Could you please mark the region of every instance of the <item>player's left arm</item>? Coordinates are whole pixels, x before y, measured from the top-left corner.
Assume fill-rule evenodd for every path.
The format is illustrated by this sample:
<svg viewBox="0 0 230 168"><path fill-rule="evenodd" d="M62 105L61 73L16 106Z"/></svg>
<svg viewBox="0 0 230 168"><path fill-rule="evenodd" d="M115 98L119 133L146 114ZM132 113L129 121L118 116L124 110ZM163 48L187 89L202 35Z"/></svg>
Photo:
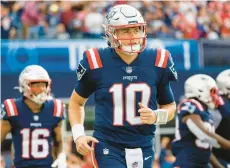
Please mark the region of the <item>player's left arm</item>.
<svg viewBox="0 0 230 168"><path fill-rule="evenodd" d="M52 150L53 159L56 160L58 156L62 151L63 153L63 140L62 136L63 138L62 131L62 122L64 121L60 121L54 129L53 141L53 145Z"/></svg>

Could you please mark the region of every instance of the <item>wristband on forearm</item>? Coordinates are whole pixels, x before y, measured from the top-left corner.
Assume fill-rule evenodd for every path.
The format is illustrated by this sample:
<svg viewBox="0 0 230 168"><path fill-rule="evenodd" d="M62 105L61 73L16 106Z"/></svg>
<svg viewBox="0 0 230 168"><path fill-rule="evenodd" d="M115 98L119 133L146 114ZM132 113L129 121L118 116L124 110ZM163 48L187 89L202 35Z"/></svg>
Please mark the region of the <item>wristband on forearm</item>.
<svg viewBox="0 0 230 168"><path fill-rule="evenodd" d="M166 124L168 120L168 111L164 109L156 109L158 110L154 110L155 115L156 113L157 118L155 124L157 125Z"/></svg>
<svg viewBox="0 0 230 168"><path fill-rule="evenodd" d="M72 126L72 130L73 138L74 142L76 142L77 138L81 136L84 136L85 134L84 130L84 126L81 124L76 124Z"/></svg>

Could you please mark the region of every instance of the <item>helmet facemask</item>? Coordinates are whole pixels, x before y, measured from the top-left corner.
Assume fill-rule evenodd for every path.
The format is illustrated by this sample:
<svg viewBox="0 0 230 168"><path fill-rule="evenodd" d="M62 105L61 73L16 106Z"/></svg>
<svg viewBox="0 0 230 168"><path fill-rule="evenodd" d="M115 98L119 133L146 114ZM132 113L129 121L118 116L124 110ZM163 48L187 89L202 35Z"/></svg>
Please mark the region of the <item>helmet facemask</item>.
<svg viewBox="0 0 230 168"><path fill-rule="evenodd" d="M47 99L48 101L48 99L50 95L51 81L47 81L49 80L45 81L30 81L24 82L26 83L21 86L23 95L37 104L43 104ZM32 89L31 85L36 82L41 83L46 83L46 89L40 93L36 95L34 92L33 87Z"/></svg>
<svg viewBox="0 0 230 168"><path fill-rule="evenodd" d="M27 98L31 100L37 104L42 104L47 100L49 99L51 90L51 80L47 72L43 67L36 65L29 65L31 66L27 66L21 73L19 77L19 87L15 87L17 90L18 88L20 93L21 93ZM34 88L31 87L32 83L46 83L46 86L44 90L43 89L41 93L36 94Z"/></svg>
<svg viewBox="0 0 230 168"><path fill-rule="evenodd" d="M119 5L115 6L110 10L106 16L105 20L105 24L103 24L103 26L105 30L105 38L107 41L108 45L112 48L113 48L130 55L136 54L142 52L146 46L146 35L147 37L146 28L146 23L140 12L132 6L123 4L124 5ZM135 27L139 27L141 33L139 37L134 36L127 38L122 37L122 35L117 36L117 31L120 29L130 28L134 28ZM137 40L141 41L137 44L136 44L135 40ZM127 39L127 43L125 46L123 43L125 40L125 44ZM132 43L134 42L135 44Z"/></svg>
<svg viewBox="0 0 230 168"><path fill-rule="evenodd" d="M108 45L111 47L117 49L128 54L134 54L142 52L145 49L146 45L146 24L144 23L142 24L125 25L121 26L108 26L107 30L106 30L105 34L107 38L111 38L111 39L107 41L111 42L113 42ZM135 27L139 27L140 31L140 35L139 37L129 38L121 38L117 37L116 32L117 30L127 28L133 28ZM122 40L127 40L130 45L125 45L120 41L124 41ZM139 43L135 43L134 41L136 41L139 40Z"/></svg>

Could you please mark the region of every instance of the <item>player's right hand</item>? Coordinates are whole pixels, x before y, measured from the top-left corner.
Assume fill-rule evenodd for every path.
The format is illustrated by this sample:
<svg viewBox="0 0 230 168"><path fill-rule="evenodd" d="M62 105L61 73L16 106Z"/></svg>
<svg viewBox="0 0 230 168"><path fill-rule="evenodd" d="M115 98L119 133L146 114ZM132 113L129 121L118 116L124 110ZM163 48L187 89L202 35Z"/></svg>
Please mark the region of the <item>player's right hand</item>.
<svg viewBox="0 0 230 168"><path fill-rule="evenodd" d="M91 136L81 136L77 138L76 141L76 149L80 154L84 156L85 155L86 155L90 152L94 151L94 148L91 147L87 144L90 142L99 143L99 141L95 138Z"/></svg>

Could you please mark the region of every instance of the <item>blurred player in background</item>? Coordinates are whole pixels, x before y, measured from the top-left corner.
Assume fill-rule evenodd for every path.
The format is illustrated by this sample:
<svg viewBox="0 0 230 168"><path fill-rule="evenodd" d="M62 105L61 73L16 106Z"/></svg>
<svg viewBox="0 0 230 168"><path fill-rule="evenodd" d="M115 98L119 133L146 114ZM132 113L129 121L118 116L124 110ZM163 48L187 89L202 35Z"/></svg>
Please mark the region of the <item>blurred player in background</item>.
<svg viewBox="0 0 230 168"><path fill-rule="evenodd" d="M165 124L174 117L176 106L170 85L170 81L177 81L177 74L170 53L164 49L145 49L146 45L146 23L139 11L128 5L119 5L112 8L106 17L106 21L104 26L106 38L109 47L105 48L95 48L86 50L77 70L78 81L70 99L69 108L69 119L72 126L73 137L76 144L77 151L83 155L93 151L94 166L102 168L131 168L136 167L143 168L151 168L154 160L154 140L156 124ZM95 93L95 102L96 106L95 113L94 132L93 137L89 136L85 136L83 124L84 122L84 106L88 98L93 93ZM86 143L93 140L93 146L91 147Z"/></svg>
<svg viewBox="0 0 230 168"><path fill-rule="evenodd" d="M219 125L216 130L216 133L225 138L229 140L230 140L230 97L230 69L227 69L219 74L216 79L217 85L219 89L219 92L224 102L224 105L219 107L218 109L221 115L222 120L221 120ZM213 151L214 154L222 165L225 167L230 167L230 151L228 151L222 148L218 149L214 148Z"/></svg>
<svg viewBox="0 0 230 168"><path fill-rule="evenodd" d="M65 155L62 148L62 124L64 107L62 102L57 99L49 99L51 88L51 80L46 70L40 66L36 65L29 65L21 73L19 77L19 90L23 97L12 99L6 99L2 105L1 114L1 144L8 133L11 132L14 149L14 164L15 168L32 168L50 168L55 158L54 168L55 167L65 168L66 161L65 160Z"/></svg>
<svg viewBox="0 0 230 168"><path fill-rule="evenodd" d="M176 128L175 139L173 143L173 153L176 157L176 160L174 164L175 167L186 168L205 168L209 167L209 163L211 154L211 147L219 148L222 147L230 150L230 142L216 134L214 129L212 117L208 111L208 108L212 109L216 109L219 105L223 105L223 101L219 95L216 83L214 79L207 75L201 74L197 74L199 75L194 75L187 79L185 83L185 95L186 99L180 103L178 107L178 111L176 121Z"/></svg>

